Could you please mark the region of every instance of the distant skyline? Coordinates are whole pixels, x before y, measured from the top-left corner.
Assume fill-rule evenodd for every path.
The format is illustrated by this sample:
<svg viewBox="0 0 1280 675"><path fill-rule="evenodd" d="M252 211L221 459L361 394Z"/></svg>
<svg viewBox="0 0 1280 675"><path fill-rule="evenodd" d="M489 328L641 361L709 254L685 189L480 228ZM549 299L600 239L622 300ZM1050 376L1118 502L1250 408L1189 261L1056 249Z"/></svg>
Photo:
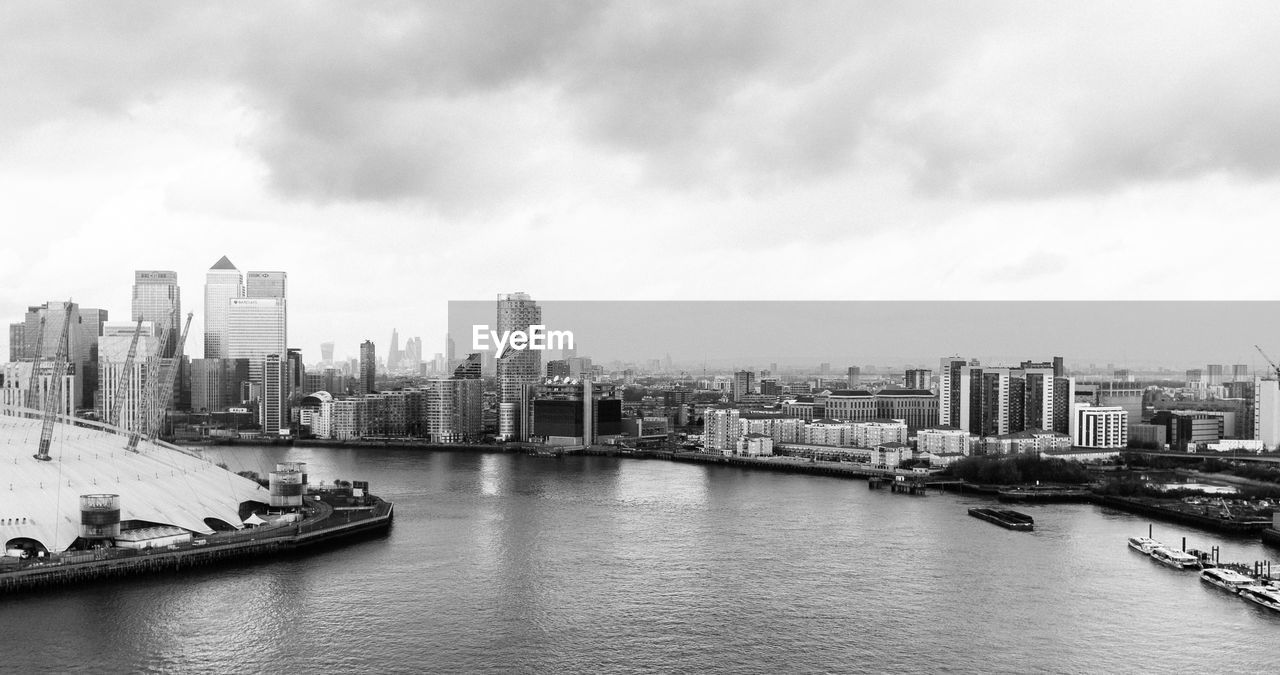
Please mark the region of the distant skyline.
<svg viewBox="0 0 1280 675"><path fill-rule="evenodd" d="M939 358L955 355L982 360L984 365L1017 365L1021 360L1046 361L1058 355L1079 366L1115 364L1119 367L1156 366L1202 368L1209 363L1244 364L1257 369L1268 368L1253 346L1258 343L1274 358L1280 358L1280 302L966 301L677 301L673 302L615 301L573 302L539 301L547 329L573 331L577 353L600 362L614 360L643 362L668 355L684 364L706 363L714 368L764 366L771 362L814 365L825 360L831 363L833 376L842 376L847 366L915 364L937 370ZM470 350L472 324L492 324L493 302L450 302L450 332L462 353Z"/></svg>
<svg viewBox="0 0 1280 675"><path fill-rule="evenodd" d="M133 270L175 270L194 321L187 352L202 354L204 273L224 254L241 268L289 272L290 343L315 362L321 341L333 341L336 358L353 358L365 338L384 343L392 330L423 338L424 358L443 350L447 303L524 290L539 300L1280 300L1280 236L1272 234L1280 200L1280 93L1280 5L1268 2L905 2L891 3L366 2L154 4L14 2L0 6L0 149L0 321L18 321L28 305L69 298L127 321Z"/></svg>

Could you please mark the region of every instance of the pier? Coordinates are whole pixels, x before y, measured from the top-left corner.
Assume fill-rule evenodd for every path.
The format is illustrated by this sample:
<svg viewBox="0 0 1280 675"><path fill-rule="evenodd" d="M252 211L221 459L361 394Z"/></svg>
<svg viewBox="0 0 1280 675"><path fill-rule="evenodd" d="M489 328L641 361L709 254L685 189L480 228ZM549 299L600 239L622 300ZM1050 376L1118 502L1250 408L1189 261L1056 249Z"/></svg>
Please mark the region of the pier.
<svg viewBox="0 0 1280 675"><path fill-rule="evenodd" d="M357 506L334 505L324 500L307 502L318 511L316 516L293 523L209 535L178 546L147 550L101 549L52 555L47 558L10 563L10 569L0 568L0 594L108 578L151 574L210 566L233 560L250 560L330 545L386 531L393 521L393 504L374 498L373 504Z"/></svg>

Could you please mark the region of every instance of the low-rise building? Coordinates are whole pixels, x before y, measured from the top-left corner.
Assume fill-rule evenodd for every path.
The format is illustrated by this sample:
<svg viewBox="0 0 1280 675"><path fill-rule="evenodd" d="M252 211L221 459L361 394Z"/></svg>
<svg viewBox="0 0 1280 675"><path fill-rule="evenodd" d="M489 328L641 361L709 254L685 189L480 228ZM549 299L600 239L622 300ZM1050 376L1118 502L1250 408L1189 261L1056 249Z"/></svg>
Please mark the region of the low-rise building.
<svg viewBox="0 0 1280 675"><path fill-rule="evenodd" d="M968 432L951 426L940 426L918 430L916 435L917 447L920 451L936 454L960 454L966 456L972 454L976 438Z"/></svg>

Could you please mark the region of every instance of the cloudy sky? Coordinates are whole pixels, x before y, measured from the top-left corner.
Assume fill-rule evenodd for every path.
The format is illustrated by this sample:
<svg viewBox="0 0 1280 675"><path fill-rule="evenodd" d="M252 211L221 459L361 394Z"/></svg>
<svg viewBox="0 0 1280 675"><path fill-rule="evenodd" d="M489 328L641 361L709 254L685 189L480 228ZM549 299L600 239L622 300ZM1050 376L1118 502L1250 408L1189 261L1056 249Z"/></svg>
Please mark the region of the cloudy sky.
<svg viewBox="0 0 1280 675"><path fill-rule="evenodd" d="M0 11L0 315L18 321L26 305L67 297L127 320L133 269L176 269L195 323L190 351L199 355L204 271L224 253L242 269L286 270L290 276L290 341L314 360L324 339L353 356L360 340L422 334L428 354L441 349L448 300L483 299L519 289L546 300L671 299L1275 299L1280 185L1280 3L877 2L56 3L5 2Z"/></svg>

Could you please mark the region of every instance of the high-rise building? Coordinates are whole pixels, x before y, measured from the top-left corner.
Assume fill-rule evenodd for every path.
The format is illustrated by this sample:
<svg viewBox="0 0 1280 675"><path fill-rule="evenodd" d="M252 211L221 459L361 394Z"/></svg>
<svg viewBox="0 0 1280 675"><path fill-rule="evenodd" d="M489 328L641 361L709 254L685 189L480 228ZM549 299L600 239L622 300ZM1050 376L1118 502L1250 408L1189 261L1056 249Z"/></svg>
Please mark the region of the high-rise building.
<svg viewBox="0 0 1280 675"><path fill-rule="evenodd" d="M23 346L21 352L13 355L21 361L40 359L48 361L57 357L63 330L67 330L67 358L72 376L72 388L63 394L71 398L73 408L83 406L85 400L93 401L94 391L86 392L85 376L90 370L96 375L96 368L91 368L87 362L93 350L85 341L92 330L86 331L81 324L80 306L73 302L51 300L41 305L28 307L22 328ZM102 310L86 310L92 317ZM11 327L11 336L15 331Z"/></svg>
<svg viewBox="0 0 1280 675"><path fill-rule="evenodd" d="M356 390L357 394L364 395L375 392L376 366L376 351L373 341L365 340L360 346L359 370Z"/></svg>
<svg viewBox="0 0 1280 675"><path fill-rule="evenodd" d="M399 346L398 330L393 328L390 345L387 353L386 362L386 367L388 372L394 371L399 368L401 359L401 354Z"/></svg>
<svg viewBox="0 0 1280 675"><path fill-rule="evenodd" d="M541 377L541 352L533 349L516 350L508 347L505 353L497 355L497 381L499 392L499 437L506 439L524 439L524 431L519 423L528 413L520 408L526 396L526 387L538 382ZM541 309L527 293L519 292L497 296L497 333L509 335L513 331L529 331L530 326L541 324Z"/></svg>
<svg viewBox="0 0 1280 675"><path fill-rule="evenodd" d="M1274 450L1280 447L1280 381L1255 377L1253 384L1253 439L1261 441L1267 450Z"/></svg>
<svg viewBox="0 0 1280 675"><path fill-rule="evenodd" d="M260 358L262 375L261 386L261 396L259 402L259 420L263 433L268 436L287 435L289 428L289 416L287 402L288 392L287 355L276 353L266 355Z"/></svg>
<svg viewBox="0 0 1280 675"><path fill-rule="evenodd" d="M1223 382L1224 365L1219 364L1208 364L1206 370L1208 386L1220 386Z"/></svg>
<svg viewBox="0 0 1280 675"><path fill-rule="evenodd" d="M25 323L18 322L9 324L9 362L19 362L24 358L28 358L25 354Z"/></svg>
<svg viewBox="0 0 1280 675"><path fill-rule="evenodd" d="M909 369L905 371L904 388L918 390L927 390L931 389L931 385L932 371L928 369Z"/></svg>
<svg viewBox="0 0 1280 675"><path fill-rule="evenodd" d="M254 298L272 298L287 299L286 289L287 273L282 271L248 271L245 277L245 297Z"/></svg>
<svg viewBox="0 0 1280 675"><path fill-rule="evenodd" d="M754 385L754 372L747 370L742 370L735 373L731 392L732 400L739 401L749 394L753 393Z"/></svg>
<svg viewBox="0 0 1280 675"><path fill-rule="evenodd" d="M569 364L567 360L552 360L547 363L547 370L546 374L548 378L569 378Z"/></svg>
<svg viewBox="0 0 1280 675"><path fill-rule="evenodd" d="M739 435L739 425L740 411L734 408L725 406L709 408L704 413L704 448L709 451L714 450L723 451L732 448L737 442Z"/></svg>
<svg viewBox="0 0 1280 675"><path fill-rule="evenodd" d="M333 365L334 343L332 342L325 342L320 344L321 360L324 365L329 366Z"/></svg>
<svg viewBox="0 0 1280 675"><path fill-rule="evenodd" d="M174 271L152 270L137 270L135 274L132 297L131 320L136 322L140 319L154 323L158 337L164 338L166 328L170 331L162 347L162 356L166 358L173 357L183 327L180 321L181 310L180 291Z"/></svg>
<svg viewBox="0 0 1280 675"><path fill-rule="evenodd" d="M1245 364L1234 364L1232 367L1232 376L1231 381L1236 382L1241 382L1250 381L1248 366Z"/></svg>
<svg viewBox="0 0 1280 675"><path fill-rule="evenodd" d="M482 394L481 383L478 378L434 378L426 381L423 387L425 398L423 402L423 431L430 440L437 442L461 442L479 440L482 435ZM474 362L479 368L479 359Z"/></svg>
<svg viewBox="0 0 1280 675"><path fill-rule="evenodd" d="M256 383L261 383L261 359L270 354L279 356L287 354L287 321L284 300L279 298L230 298L227 322L227 357L235 359L242 358L250 360L251 379Z"/></svg>
<svg viewBox="0 0 1280 675"><path fill-rule="evenodd" d="M861 368L857 366L850 366L847 370L847 385L849 389L855 389L860 386L861 374Z"/></svg>
<svg viewBox="0 0 1280 675"><path fill-rule="evenodd" d="M939 373L939 425L961 428L960 413L960 395L961 369L968 365L967 360L958 356L941 358Z"/></svg>
<svg viewBox="0 0 1280 675"><path fill-rule="evenodd" d="M220 412L243 403L240 396L242 383L249 382L249 365L247 359L193 359L190 364L191 394L191 411L196 412Z"/></svg>
<svg viewBox="0 0 1280 675"><path fill-rule="evenodd" d="M454 369L453 379L473 379L478 380L482 378L483 359L481 353L472 353Z"/></svg>
<svg viewBox="0 0 1280 675"><path fill-rule="evenodd" d="M243 297L243 285L241 273L224 255L208 270L206 277L204 303L204 358L209 359L228 359L228 321L231 299Z"/></svg>
<svg viewBox="0 0 1280 675"><path fill-rule="evenodd" d="M106 323L103 327L103 334L99 339L99 377L98 414L100 419L109 424L118 424L123 429L145 431L143 420L145 408L144 400L148 359L156 357L161 348L154 324L149 321L144 321L139 331L135 322ZM138 335L132 366L126 372L125 365L136 330ZM119 421L112 418L112 412L118 410ZM117 405L117 394L122 395Z"/></svg>

